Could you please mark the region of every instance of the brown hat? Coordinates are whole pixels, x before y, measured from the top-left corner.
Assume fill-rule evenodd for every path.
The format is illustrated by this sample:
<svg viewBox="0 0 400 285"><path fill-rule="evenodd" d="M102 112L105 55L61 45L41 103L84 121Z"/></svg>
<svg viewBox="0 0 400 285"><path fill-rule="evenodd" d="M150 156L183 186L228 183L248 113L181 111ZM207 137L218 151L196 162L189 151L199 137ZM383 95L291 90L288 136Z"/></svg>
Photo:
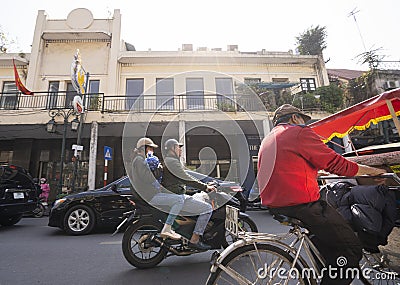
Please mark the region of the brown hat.
<svg viewBox="0 0 400 285"><path fill-rule="evenodd" d="M281 106L275 111L275 113L273 119L273 124L276 125L279 119L287 115L297 114L301 116L304 120L304 122L310 121L311 117L301 112L300 109L297 108L289 104L285 104Z"/></svg>
<svg viewBox="0 0 400 285"><path fill-rule="evenodd" d="M159 146L155 144L150 138L144 137L142 138L140 138L137 143L137 146L136 146L138 149L145 146L148 146L156 148Z"/></svg>

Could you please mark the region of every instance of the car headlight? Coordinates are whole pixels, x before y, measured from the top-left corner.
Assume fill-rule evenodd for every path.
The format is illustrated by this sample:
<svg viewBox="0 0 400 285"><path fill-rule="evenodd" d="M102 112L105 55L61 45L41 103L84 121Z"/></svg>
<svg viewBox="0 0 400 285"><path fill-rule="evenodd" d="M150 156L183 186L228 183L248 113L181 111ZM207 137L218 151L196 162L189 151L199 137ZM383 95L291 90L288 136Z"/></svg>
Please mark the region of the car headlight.
<svg viewBox="0 0 400 285"><path fill-rule="evenodd" d="M68 199L65 198L61 198L63 199L59 199L54 202L53 208L57 208L58 207Z"/></svg>

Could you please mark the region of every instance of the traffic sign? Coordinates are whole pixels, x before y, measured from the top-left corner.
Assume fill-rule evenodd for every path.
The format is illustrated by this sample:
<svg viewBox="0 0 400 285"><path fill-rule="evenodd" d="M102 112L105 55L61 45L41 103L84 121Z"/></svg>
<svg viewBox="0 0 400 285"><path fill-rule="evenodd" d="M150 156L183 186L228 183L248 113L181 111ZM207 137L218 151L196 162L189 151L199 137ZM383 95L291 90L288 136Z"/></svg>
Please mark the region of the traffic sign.
<svg viewBox="0 0 400 285"><path fill-rule="evenodd" d="M107 160L112 160L112 148L108 146L104 146L104 159Z"/></svg>

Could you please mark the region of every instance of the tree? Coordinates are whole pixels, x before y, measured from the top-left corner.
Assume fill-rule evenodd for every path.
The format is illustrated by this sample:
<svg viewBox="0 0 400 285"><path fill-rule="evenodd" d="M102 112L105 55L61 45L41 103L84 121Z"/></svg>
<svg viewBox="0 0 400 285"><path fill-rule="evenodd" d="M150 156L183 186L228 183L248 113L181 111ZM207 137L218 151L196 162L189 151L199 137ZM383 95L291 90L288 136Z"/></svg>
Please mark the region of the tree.
<svg viewBox="0 0 400 285"><path fill-rule="evenodd" d="M363 53L362 53L357 56L358 60L359 63L363 64L367 63L369 66L370 70L374 70L377 69L380 63L385 56L383 55L378 54L378 52L383 48L378 48L376 49L372 49Z"/></svg>
<svg viewBox="0 0 400 285"><path fill-rule="evenodd" d="M317 109L319 106L319 100L314 96L317 96L313 93L307 93L303 94L296 94L293 100L293 102L292 104L297 107L304 110L310 110Z"/></svg>
<svg viewBox="0 0 400 285"><path fill-rule="evenodd" d="M319 25L314 28L312 26L307 30L301 34L297 38L296 36L297 49L301 55L322 55L323 50L327 47L326 44L326 39L327 35L326 31L326 27L320 27Z"/></svg>
<svg viewBox="0 0 400 285"><path fill-rule="evenodd" d="M318 87L314 94L316 94L320 95L319 99L322 108L329 112L334 113L342 109L344 101L344 95L343 97L344 92L343 89L336 85L332 84L331 85Z"/></svg>
<svg viewBox="0 0 400 285"><path fill-rule="evenodd" d="M1 26L0 27L0 52L2 53L6 53L10 46L11 46L16 42L12 39L10 39L10 38L3 30Z"/></svg>
<svg viewBox="0 0 400 285"><path fill-rule="evenodd" d="M377 70L375 69L371 69L363 74L363 75L350 81L349 86L349 92L351 95L352 100L351 104L356 104L365 100L377 94L377 90L373 88L377 75Z"/></svg>

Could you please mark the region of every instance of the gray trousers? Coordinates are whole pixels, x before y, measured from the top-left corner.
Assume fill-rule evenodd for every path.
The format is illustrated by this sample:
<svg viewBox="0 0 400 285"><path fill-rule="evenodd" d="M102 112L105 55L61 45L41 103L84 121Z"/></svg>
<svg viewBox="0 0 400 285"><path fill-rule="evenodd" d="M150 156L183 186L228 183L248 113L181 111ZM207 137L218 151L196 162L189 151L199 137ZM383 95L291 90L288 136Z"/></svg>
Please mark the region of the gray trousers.
<svg viewBox="0 0 400 285"><path fill-rule="evenodd" d="M177 215L182 211L189 214L194 215L199 215L196 224L195 228L193 232L195 234L202 235L204 232L207 224L212 214L212 207L209 203L198 200L189 195L184 194L164 193L158 193L150 200L150 204L157 206L165 206L170 207L169 215L166 221L166 224L172 225Z"/></svg>

